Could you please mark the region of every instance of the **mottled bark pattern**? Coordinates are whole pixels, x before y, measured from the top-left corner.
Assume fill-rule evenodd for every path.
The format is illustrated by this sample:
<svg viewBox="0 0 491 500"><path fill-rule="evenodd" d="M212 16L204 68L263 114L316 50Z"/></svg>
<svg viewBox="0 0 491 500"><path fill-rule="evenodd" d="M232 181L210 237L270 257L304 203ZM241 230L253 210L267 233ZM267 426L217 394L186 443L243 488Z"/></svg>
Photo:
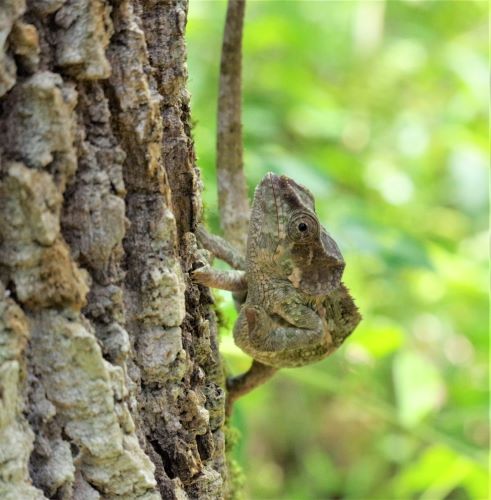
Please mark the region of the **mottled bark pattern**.
<svg viewBox="0 0 491 500"><path fill-rule="evenodd" d="M186 278L195 248L186 233L194 229L201 210L198 175L190 133L189 98L187 93L184 36L188 1L31 0L7 0L0 5L0 499L54 498L61 499L134 498L220 498L227 495L223 434L224 392L210 295Z"/></svg>

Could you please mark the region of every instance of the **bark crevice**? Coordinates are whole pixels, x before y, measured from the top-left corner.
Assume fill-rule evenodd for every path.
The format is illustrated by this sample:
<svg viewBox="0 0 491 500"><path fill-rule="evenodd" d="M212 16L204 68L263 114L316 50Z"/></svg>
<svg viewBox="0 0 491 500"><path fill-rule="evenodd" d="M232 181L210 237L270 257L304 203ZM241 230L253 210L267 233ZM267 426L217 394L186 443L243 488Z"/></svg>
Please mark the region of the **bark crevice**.
<svg viewBox="0 0 491 500"><path fill-rule="evenodd" d="M186 79L184 35L187 5L184 0L145 4L135 1L45 0L26 4L21 0L8 0L0 33L0 58L0 321L0 494L1 498L221 498L224 494L223 384L210 293L191 284L186 276L193 255L185 235L200 217L201 201L192 140Z"/></svg>

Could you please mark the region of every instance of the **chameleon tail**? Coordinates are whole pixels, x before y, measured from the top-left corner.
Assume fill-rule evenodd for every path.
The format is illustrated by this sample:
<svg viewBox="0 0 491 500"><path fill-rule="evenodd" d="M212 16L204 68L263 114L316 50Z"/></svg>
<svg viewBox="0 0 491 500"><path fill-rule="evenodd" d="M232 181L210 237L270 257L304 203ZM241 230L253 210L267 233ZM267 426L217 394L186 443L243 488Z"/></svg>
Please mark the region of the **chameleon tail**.
<svg viewBox="0 0 491 500"><path fill-rule="evenodd" d="M274 367L266 365L255 360L254 360L249 370L246 372L234 377L229 377L227 380L226 415L228 417L232 414L233 405L236 399L245 394L246 394L272 377L278 369Z"/></svg>

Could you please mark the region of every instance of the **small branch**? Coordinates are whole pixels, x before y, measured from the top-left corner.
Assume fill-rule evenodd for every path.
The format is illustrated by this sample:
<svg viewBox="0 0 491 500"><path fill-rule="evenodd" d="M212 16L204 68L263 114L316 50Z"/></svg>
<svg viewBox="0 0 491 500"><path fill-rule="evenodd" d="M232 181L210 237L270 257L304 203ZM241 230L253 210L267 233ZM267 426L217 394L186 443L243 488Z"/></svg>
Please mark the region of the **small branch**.
<svg viewBox="0 0 491 500"><path fill-rule="evenodd" d="M272 377L278 370L277 368L263 364L255 360L254 359L251 366L248 371L238 376L232 377L227 380L227 390L226 411L226 415L230 417L233 407L233 402L241 396L248 393L258 386L262 384Z"/></svg>
<svg viewBox="0 0 491 500"><path fill-rule="evenodd" d="M228 5L223 40L220 75L217 128L217 162L218 194L221 224L226 239L238 248L241 252L245 253L249 218L249 207L245 177L243 171L243 158L241 112L241 67L243 23L245 8L245 0L229 0Z"/></svg>

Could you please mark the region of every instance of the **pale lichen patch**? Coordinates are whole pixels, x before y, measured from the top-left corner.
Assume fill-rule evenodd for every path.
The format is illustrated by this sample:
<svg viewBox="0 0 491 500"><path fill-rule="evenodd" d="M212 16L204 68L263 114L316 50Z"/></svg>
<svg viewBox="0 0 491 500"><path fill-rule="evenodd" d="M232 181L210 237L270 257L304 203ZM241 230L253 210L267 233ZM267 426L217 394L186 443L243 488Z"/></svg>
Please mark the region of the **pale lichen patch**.
<svg viewBox="0 0 491 500"><path fill-rule="evenodd" d="M29 336L28 321L21 309L7 295L4 287L0 281L0 429L0 498L11 499L40 499L45 497L41 491L33 487L30 482L28 468L29 456L33 447L34 435L23 414L25 409L24 400L26 369L23 359L24 351Z"/></svg>
<svg viewBox="0 0 491 500"><path fill-rule="evenodd" d="M109 77L111 68L105 56L105 51L112 33L112 23L110 19L110 8L103 0L67 0L55 15L55 23L61 28L57 33L56 57L58 65L65 68L78 79L86 79L90 80L103 79Z"/></svg>
<svg viewBox="0 0 491 500"><path fill-rule="evenodd" d="M64 83L60 75L47 71L36 74L16 86L8 96L7 111L3 124L5 128L0 125L0 129L4 138L3 144L6 154L17 159L21 159L28 167L41 168L49 166L49 170L55 174L56 183L62 187L76 170L76 154L73 146L74 138L74 125L73 112L77 99L77 95L72 86Z"/></svg>

